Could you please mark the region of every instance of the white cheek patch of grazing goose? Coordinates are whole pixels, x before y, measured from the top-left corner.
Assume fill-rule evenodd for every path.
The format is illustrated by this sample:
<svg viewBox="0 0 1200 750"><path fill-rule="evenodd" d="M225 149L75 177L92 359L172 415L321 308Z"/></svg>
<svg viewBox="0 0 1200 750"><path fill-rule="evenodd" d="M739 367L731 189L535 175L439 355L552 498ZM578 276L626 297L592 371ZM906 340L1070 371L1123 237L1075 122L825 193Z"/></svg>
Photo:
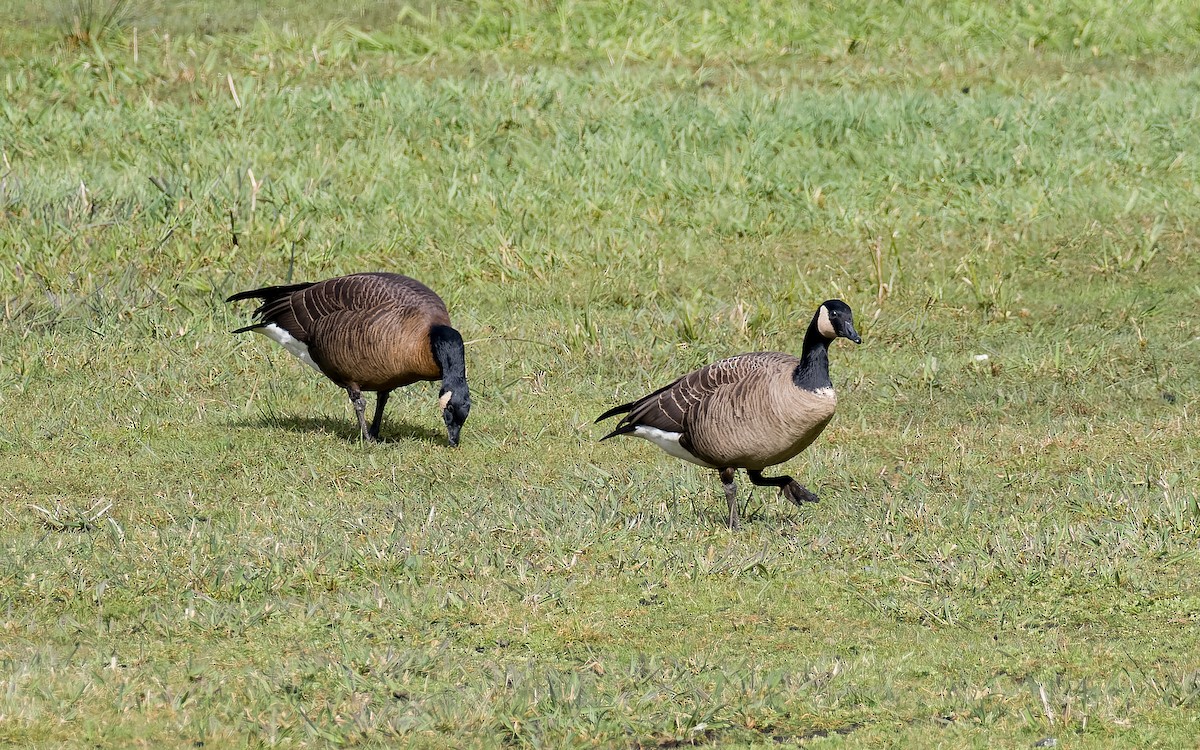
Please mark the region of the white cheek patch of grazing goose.
<svg viewBox="0 0 1200 750"><path fill-rule="evenodd" d="M632 434L652 442L669 455L709 468L715 468L701 460L680 445L681 433L665 431L660 429L644 425L640 425L634 428Z"/></svg>
<svg viewBox="0 0 1200 750"><path fill-rule="evenodd" d="M272 323L254 330L283 346L287 351L318 372L323 372L310 356L307 345L295 338L285 329L276 324Z"/></svg>
<svg viewBox="0 0 1200 750"><path fill-rule="evenodd" d="M819 308L817 325L818 330L825 338L833 339L838 336L830 320L827 308L823 305Z"/></svg>
<svg viewBox="0 0 1200 750"><path fill-rule="evenodd" d="M439 397L439 405L442 410L446 408L450 401L453 395L453 391L447 391Z"/></svg>

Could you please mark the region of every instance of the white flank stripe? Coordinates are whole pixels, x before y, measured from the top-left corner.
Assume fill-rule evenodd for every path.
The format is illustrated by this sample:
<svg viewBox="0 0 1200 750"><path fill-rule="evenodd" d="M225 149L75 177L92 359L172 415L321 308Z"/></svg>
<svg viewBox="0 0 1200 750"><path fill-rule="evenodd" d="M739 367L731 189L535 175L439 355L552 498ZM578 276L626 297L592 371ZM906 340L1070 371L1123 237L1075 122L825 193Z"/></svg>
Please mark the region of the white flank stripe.
<svg viewBox="0 0 1200 750"><path fill-rule="evenodd" d="M679 444L681 433L665 431L650 426L640 425L633 430L632 434L652 442L669 455L709 468L715 468L710 464L699 459Z"/></svg>
<svg viewBox="0 0 1200 750"><path fill-rule="evenodd" d="M324 374L318 365L314 362L309 353L307 345L295 338L287 331L276 324L272 323L254 330L260 333L283 346L287 351L317 371Z"/></svg>

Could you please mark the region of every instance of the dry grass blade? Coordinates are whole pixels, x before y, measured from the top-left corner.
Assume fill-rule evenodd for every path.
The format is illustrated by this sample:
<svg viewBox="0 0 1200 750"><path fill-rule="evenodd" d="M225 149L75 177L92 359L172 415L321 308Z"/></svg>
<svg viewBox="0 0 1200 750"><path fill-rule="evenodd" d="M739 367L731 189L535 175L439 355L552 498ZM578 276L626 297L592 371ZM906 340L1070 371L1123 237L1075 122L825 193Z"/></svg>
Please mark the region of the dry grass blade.
<svg viewBox="0 0 1200 750"><path fill-rule="evenodd" d="M103 41L128 24L133 15L134 8L132 0L70 0L61 5L58 12L59 25L63 32L63 39L69 46L88 47Z"/></svg>
<svg viewBox="0 0 1200 750"><path fill-rule="evenodd" d="M98 501L85 511L70 506L69 501L59 501L52 510L32 503L27 503L26 507L34 512L46 527L55 531L66 531L89 532L97 529L97 521L105 517L112 507L112 502L103 499Z"/></svg>

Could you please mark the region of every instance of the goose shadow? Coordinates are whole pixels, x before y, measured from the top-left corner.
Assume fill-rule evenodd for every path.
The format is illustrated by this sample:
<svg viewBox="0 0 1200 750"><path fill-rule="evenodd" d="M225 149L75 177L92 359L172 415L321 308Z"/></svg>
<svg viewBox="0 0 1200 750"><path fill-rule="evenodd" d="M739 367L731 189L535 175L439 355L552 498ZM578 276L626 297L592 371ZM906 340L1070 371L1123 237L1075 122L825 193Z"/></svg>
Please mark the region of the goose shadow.
<svg viewBox="0 0 1200 750"><path fill-rule="evenodd" d="M789 524L798 525L804 523L801 513L804 508L818 504L821 500L805 501L802 505L783 499L775 489L761 495L752 489L743 496L739 487L738 504L741 527L762 524L774 525ZM712 504L703 507L694 499L691 504L697 516L706 520L716 526L728 527L728 513L724 497L717 498L715 491ZM778 503L778 507L772 507L772 503Z"/></svg>
<svg viewBox="0 0 1200 750"><path fill-rule="evenodd" d="M236 428L255 429L281 429L297 433L329 433L349 442L358 443L362 437L353 419L349 420L327 416L299 416L261 415L257 417L231 421L229 425ZM445 433L401 420L384 418L378 443L391 444L416 441L434 444L445 444L447 440Z"/></svg>

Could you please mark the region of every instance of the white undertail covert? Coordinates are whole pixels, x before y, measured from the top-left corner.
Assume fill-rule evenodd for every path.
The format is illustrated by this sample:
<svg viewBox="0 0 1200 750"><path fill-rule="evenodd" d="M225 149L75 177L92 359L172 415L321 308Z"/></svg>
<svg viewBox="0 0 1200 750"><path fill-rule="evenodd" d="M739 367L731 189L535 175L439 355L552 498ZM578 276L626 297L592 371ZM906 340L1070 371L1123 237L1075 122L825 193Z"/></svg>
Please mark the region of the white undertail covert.
<svg viewBox="0 0 1200 750"><path fill-rule="evenodd" d="M253 329L283 346L291 354L320 373L325 374L310 356L307 345L295 338L285 329L274 323L269 324Z"/></svg>
<svg viewBox="0 0 1200 750"><path fill-rule="evenodd" d="M698 458L679 444L682 433L667 431L645 425L638 425L633 429L632 434L652 442L669 455L676 457L707 468L717 468Z"/></svg>

